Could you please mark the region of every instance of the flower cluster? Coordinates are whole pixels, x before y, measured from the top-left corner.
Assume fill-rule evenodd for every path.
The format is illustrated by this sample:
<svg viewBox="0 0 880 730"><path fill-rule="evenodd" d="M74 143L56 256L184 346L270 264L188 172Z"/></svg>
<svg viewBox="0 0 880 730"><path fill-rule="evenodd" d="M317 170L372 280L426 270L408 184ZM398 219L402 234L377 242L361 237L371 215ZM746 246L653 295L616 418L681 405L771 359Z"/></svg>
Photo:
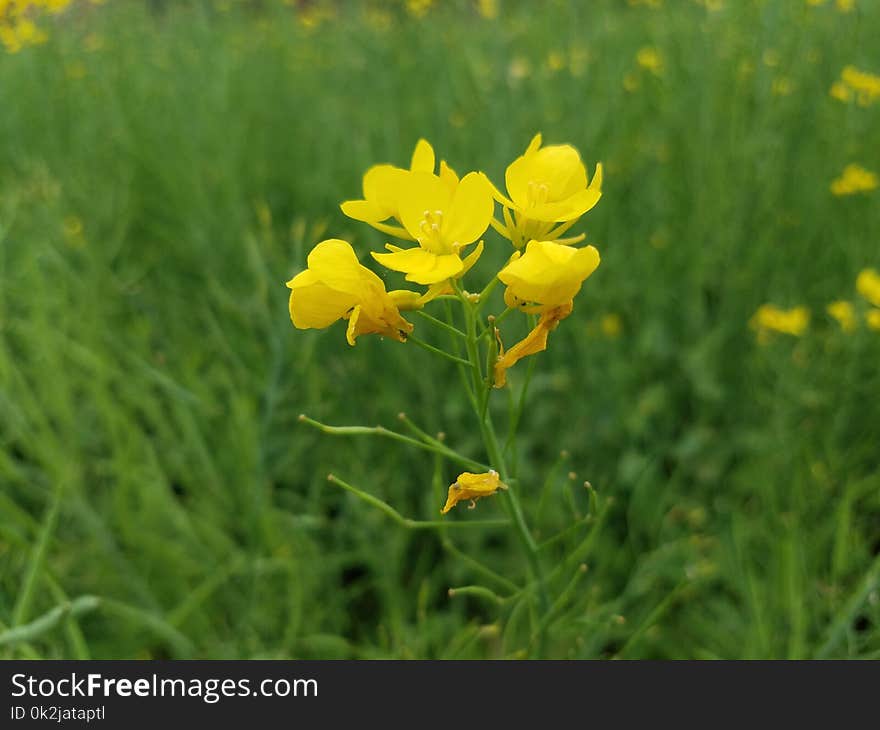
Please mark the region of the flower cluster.
<svg viewBox="0 0 880 730"><path fill-rule="evenodd" d="M856 302L845 299L838 299L828 304L825 310L830 318L834 320L843 332L850 333L857 331L862 321L871 330L880 331L880 272L872 268L865 268L857 276L855 286L857 293L863 298L863 302ZM750 320L749 325L756 333L759 344L766 344L774 334L785 334L799 337L805 334L809 326L811 318L809 308L799 306L784 310L772 304L765 304L760 306Z"/></svg>
<svg viewBox="0 0 880 730"><path fill-rule="evenodd" d="M849 164L844 169L841 175L833 180L830 185L830 189L833 194L837 196L843 196L872 191L878 187L878 177L875 173L865 169L855 164Z"/></svg>
<svg viewBox="0 0 880 730"><path fill-rule="evenodd" d="M423 139L417 143L408 168L383 163L369 168L363 177L362 197L341 203L344 214L400 241L386 244L384 252L370 252L374 261L424 290L402 289L388 292L381 278L361 264L350 243L337 239L322 241L308 254L307 269L288 281L290 315L295 328L326 328L340 319L348 321L347 340L352 346L362 334L379 334L405 343L415 328L400 313L421 309L439 297L452 297L476 305L482 296L466 292L460 282L485 251L484 235L490 226L511 243L514 251L483 291L486 297L498 281L506 285L504 314L516 310L538 317L529 335L505 351L499 329L492 328L496 344L491 369L492 385L502 387L506 381L506 371L525 356L545 350L549 333L572 311L574 297L599 264L599 253L593 246L575 247L585 236L563 236L601 197L602 166L598 163L591 180L577 150L569 145L543 146L540 133L534 137L523 154L507 167L505 178L506 194L498 189L482 171L472 171L460 177L444 160L438 164L433 147ZM501 219L496 217L496 203L501 208Z"/></svg>
<svg viewBox="0 0 880 730"><path fill-rule="evenodd" d="M766 343L774 332L796 336L802 336L809 326L810 318L810 313L807 308L800 306L789 309L783 309L771 304L765 304L760 306L751 319L749 324L756 333L759 342Z"/></svg>
<svg viewBox="0 0 880 730"><path fill-rule="evenodd" d="M834 82L829 93L835 98L844 103L854 101L859 105L865 107L869 106L880 99L880 76L875 75L858 69L850 65L843 69L839 80Z"/></svg>
<svg viewBox="0 0 880 730"><path fill-rule="evenodd" d="M62 12L71 4L72 0L0 0L0 42L9 53L16 53L26 47L44 43L48 37L45 31L37 25L34 19L42 13L56 14Z"/></svg>

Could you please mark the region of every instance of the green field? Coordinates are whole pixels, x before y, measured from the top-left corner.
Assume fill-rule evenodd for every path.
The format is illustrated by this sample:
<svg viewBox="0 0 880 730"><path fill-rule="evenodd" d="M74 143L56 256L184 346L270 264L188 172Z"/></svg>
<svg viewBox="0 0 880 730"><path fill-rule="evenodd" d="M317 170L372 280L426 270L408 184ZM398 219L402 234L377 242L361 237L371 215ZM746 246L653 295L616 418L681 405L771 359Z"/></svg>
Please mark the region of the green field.
<svg viewBox="0 0 880 730"><path fill-rule="evenodd" d="M880 173L880 95L840 100L828 92L847 66L880 75L880 1L858 0L848 13L832 0L631 1L499 2L497 17L484 18L474 2L438 0L420 16L402 2L247 2L76 2L59 15L34 15L46 42L0 53L0 658L880 658L880 332L866 325L871 305L854 288L859 271L880 267L880 189L835 196L829 187L850 163ZM331 437L297 420L301 412L326 424L400 427L399 412L477 461L486 458L455 367L416 347L373 336L346 345L344 325L305 333L290 326L285 282L302 269L310 248L325 237L350 240L364 262L389 239L339 212L340 201L360 197L362 174L373 163L407 164L417 139L426 138L457 171L482 170L501 185L505 168L540 130L546 142L574 144L589 167L604 164L603 198L577 227L603 256L545 353L536 356L515 453L516 489L540 549L552 605L542 607L525 585L528 566L513 531L506 528L410 529L325 478L331 472L413 520L436 520L456 464L384 437ZM760 305L809 308L806 331L758 336L749 323ZM502 424L530 369L523 361L489 407ZM504 519L503 501L493 497L445 516L451 522ZM506 262L511 246L489 230L480 270L484 277ZM836 299L854 303L855 327L845 330L825 310ZM437 345L444 340L416 317L417 334ZM403 279L370 263L393 289Z"/></svg>

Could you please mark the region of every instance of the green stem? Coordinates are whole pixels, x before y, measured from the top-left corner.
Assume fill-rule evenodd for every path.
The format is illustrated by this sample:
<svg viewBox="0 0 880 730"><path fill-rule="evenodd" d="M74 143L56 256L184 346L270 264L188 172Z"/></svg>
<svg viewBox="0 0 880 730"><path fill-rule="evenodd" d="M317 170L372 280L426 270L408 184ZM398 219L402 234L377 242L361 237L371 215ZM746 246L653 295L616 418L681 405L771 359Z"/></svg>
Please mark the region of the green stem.
<svg viewBox="0 0 880 730"><path fill-rule="evenodd" d="M434 354L442 357L452 362L459 364L469 365L469 362L463 359L450 354L421 340L410 333L406 340Z"/></svg>
<svg viewBox="0 0 880 730"><path fill-rule="evenodd" d="M509 520L485 520L457 521L447 520L427 521L413 520L404 516L385 502L366 492L345 482L331 473L327 478L330 482L353 494L363 501L378 509L400 526L409 529L444 529L452 527L498 527L510 525Z"/></svg>
<svg viewBox="0 0 880 730"><path fill-rule="evenodd" d="M483 379L476 333L476 306L458 291L465 311L467 339L467 350L472 369L474 386L477 395L475 399L475 414L479 423L482 438L491 465L497 470L502 481L508 483L510 477L492 422L491 414L487 407L491 384ZM538 555L538 547L528 527L515 488L509 488L504 492L514 527L525 553L532 579L537 583L538 593L542 614L546 614L549 609L549 604L543 570ZM539 656L543 642L543 628L538 626Z"/></svg>
<svg viewBox="0 0 880 730"><path fill-rule="evenodd" d="M450 597L463 596L468 595L481 598L500 605L504 603L505 599L489 589L478 585L468 585L449 589L448 593Z"/></svg>
<svg viewBox="0 0 880 730"><path fill-rule="evenodd" d="M478 471L486 471L489 467L481 463L466 457L446 446L438 443L427 443L396 432L381 426L372 427L354 426L339 427L327 425L301 414L298 420L311 426L325 433L342 436L347 435L371 435L380 436L405 443L418 448L440 454L466 468Z"/></svg>
<svg viewBox="0 0 880 730"><path fill-rule="evenodd" d="M12 624L13 628L27 621L38 579L41 575L48 551L58 520L64 490L63 481L59 479L52 494L51 501L46 511L39 537L31 556L21 591L12 613Z"/></svg>
<svg viewBox="0 0 880 730"><path fill-rule="evenodd" d="M430 315L421 310L417 310L415 313L433 324L462 339L466 339L466 334L457 328Z"/></svg>

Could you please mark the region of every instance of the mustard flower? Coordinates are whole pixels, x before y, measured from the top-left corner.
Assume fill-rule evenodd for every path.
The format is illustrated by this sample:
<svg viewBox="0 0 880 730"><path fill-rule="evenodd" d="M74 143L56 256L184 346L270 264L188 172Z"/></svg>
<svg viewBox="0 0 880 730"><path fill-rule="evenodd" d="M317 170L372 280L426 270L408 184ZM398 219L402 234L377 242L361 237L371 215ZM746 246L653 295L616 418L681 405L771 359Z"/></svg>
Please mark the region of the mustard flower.
<svg viewBox="0 0 880 730"><path fill-rule="evenodd" d="M636 60L639 66L657 76L662 76L664 69L664 63L663 58L659 51L653 47L643 47L636 53Z"/></svg>
<svg viewBox="0 0 880 730"><path fill-rule="evenodd" d="M579 218L596 205L601 196L602 172L601 163L597 164L594 176L588 185L587 171L577 150L572 145L554 145L542 147L542 137L540 133L534 137L523 155L508 166L505 177L508 196L495 189L495 197L504 207L505 227L495 221L493 227L519 250L530 240L559 240L564 243L573 243L582 240L583 236L566 239L559 239Z"/></svg>
<svg viewBox="0 0 880 730"><path fill-rule="evenodd" d="M859 105L867 107L880 98L880 76L858 69L850 64L841 71L840 83L852 91Z"/></svg>
<svg viewBox="0 0 880 730"><path fill-rule="evenodd" d="M856 288L859 294L863 296L868 301L875 306L880 307L880 274L875 269L869 268L861 271L858 276L856 282Z"/></svg>
<svg viewBox="0 0 880 730"><path fill-rule="evenodd" d="M359 335L376 333L404 342L414 326L400 316L400 308L412 308L418 295L413 292L387 292L382 281L376 274L360 264L350 244L340 239L328 239L317 244L310 253L307 260L308 268L286 283L290 290L289 309L292 322L297 329L326 328L340 319L348 320L346 338L352 347Z"/></svg>
<svg viewBox="0 0 880 730"><path fill-rule="evenodd" d="M827 311L830 316L837 321L843 331L850 332L856 328L857 323L855 309L852 303L848 301L838 300L828 305Z"/></svg>
<svg viewBox="0 0 880 730"><path fill-rule="evenodd" d="M482 240L464 262L461 257L462 250L477 241L487 229L494 209L491 185L483 173L471 172L454 184L428 172L411 172L398 196L399 215L405 229L419 245L408 249L387 245L390 253L372 253L373 258L387 268L404 273L408 281L426 285L438 284L460 276L476 261L483 249Z"/></svg>
<svg viewBox="0 0 880 730"><path fill-rule="evenodd" d="M425 139L420 139L415 147L408 170L389 164L373 165L364 175L362 185L364 198L360 200L352 200L341 203L341 210L348 217L368 224L380 231L407 240L416 240L402 226L384 223L392 218L400 223L399 200L401 192L407 188L408 173L415 172L433 174L435 167L435 153L433 147ZM458 183L458 175L441 160L439 177L450 189Z"/></svg>
<svg viewBox="0 0 880 730"><path fill-rule="evenodd" d="M580 249L550 241L530 241L524 255L516 252L511 260L498 274L499 280L507 285L504 296L507 305L529 313L541 313L540 321L525 338L505 352L499 336L499 356L494 365L494 387L503 387L506 382L506 371L521 359L546 349L549 333L572 312L574 298L584 282L600 264L599 252L592 245Z"/></svg>
<svg viewBox="0 0 880 730"><path fill-rule="evenodd" d="M866 320L867 326L871 329L876 331L880 331L880 309L870 309L866 314Z"/></svg>
<svg viewBox="0 0 880 730"><path fill-rule="evenodd" d="M600 263L600 257L596 247L590 246L580 249L550 241L530 241L524 254L516 253L498 275L499 280L507 286L504 296L507 305L531 313L541 313L572 301L586 279L593 273Z"/></svg>
<svg viewBox="0 0 880 730"><path fill-rule="evenodd" d="M750 327L756 331L759 342L764 343L768 341L771 333L775 332L797 336L802 336L809 326L810 316L809 310L804 307L796 307L786 310L771 304L763 304L755 313L750 321Z"/></svg>
<svg viewBox="0 0 880 730"><path fill-rule="evenodd" d="M841 176L833 180L830 186L831 192L837 196L842 196L854 194L862 192L868 192L877 188L880 183L876 174L861 167L855 164L850 164L845 167Z"/></svg>
<svg viewBox="0 0 880 730"><path fill-rule="evenodd" d="M491 470L489 472L476 474L468 472L464 472L458 476L456 482L451 485L448 490L447 500L440 514L446 514L460 501L470 500L472 508L476 500L495 494L499 489L504 491L508 488L500 479L498 472Z"/></svg>

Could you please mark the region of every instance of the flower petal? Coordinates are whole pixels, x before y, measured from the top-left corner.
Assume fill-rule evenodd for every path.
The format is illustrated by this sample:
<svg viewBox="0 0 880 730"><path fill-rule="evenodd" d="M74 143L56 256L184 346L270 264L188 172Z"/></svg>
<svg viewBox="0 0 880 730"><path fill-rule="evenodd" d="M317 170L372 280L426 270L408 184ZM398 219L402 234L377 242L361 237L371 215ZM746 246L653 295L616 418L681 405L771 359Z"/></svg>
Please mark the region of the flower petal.
<svg viewBox="0 0 880 730"><path fill-rule="evenodd" d="M385 254L375 253L371 254L377 262L390 269L408 274L405 279L420 284L427 285L436 283L452 277L459 273L464 268L461 260L456 254L437 255L420 248L414 248Z"/></svg>
<svg viewBox="0 0 880 730"><path fill-rule="evenodd" d="M400 191L398 202L399 206L399 219L408 232L417 240L422 236L421 225L424 219L425 211L448 211L452 195L448 186L438 177L432 174L424 172L414 172L408 174L407 183Z"/></svg>
<svg viewBox="0 0 880 730"><path fill-rule="evenodd" d="M433 173L435 165L435 154L432 146L424 139L420 139L417 143L411 159L410 170Z"/></svg>
<svg viewBox="0 0 880 730"><path fill-rule="evenodd" d="M471 172L464 177L456 188L447 214L444 218L442 231L445 240L463 245L469 244L476 240L485 232L494 213L494 204L491 184L483 173Z"/></svg>

